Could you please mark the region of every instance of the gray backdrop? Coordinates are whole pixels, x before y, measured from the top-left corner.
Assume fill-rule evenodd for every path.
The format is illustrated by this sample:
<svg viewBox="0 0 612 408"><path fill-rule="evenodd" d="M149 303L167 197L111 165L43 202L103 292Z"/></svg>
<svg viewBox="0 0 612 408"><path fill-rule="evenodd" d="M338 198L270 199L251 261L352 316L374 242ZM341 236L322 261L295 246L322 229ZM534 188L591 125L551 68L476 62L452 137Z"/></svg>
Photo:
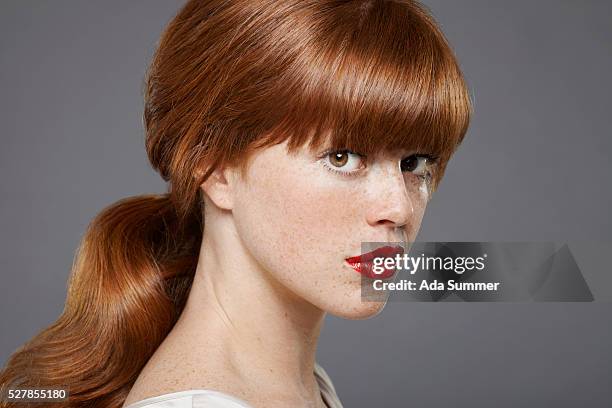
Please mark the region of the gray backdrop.
<svg viewBox="0 0 612 408"><path fill-rule="evenodd" d="M160 177L149 168L143 145L141 89L144 73L162 29L183 2L176 0L116 1L4 0L0 4L0 102L1 138L0 224L1 310L0 363L4 364L12 351L60 315L66 293L66 283L74 252L87 223L103 207L125 196L165 190ZM475 99L475 114L468 136L448 168L447 174L429 207L419 238L423 240L528 241L612 240L611 136L612 3L608 1L554 1L426 0L457 53ZM611 303L494 304L490 303L390 303L382 314L368 321L347 321L329 316L321 340L318 360L328 370L346 407L388 406L452 407L612 407Z"/></svg>

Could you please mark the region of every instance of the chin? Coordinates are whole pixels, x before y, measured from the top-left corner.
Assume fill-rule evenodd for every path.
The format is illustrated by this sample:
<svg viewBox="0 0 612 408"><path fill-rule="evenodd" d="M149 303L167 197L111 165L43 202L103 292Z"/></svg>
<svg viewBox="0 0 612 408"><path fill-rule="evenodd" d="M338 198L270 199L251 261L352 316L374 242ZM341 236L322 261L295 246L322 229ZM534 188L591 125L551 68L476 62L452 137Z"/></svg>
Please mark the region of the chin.
<svg viewBox="0 0 612 408"><path fill-rule="evenodd" d="M352 320L362 320L374 317L380 313L384 309L386 302L380 302L362 301L360 298L355 301L342 304L329 305L326 309L327 312L337 317Z"/></svg>

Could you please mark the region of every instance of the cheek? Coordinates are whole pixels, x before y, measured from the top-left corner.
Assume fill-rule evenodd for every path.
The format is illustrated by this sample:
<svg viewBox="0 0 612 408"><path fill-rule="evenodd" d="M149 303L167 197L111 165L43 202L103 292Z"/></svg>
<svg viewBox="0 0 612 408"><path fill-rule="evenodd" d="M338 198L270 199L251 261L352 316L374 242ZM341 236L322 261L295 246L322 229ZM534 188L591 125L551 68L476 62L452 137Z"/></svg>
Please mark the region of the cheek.
<svg viewBox="0 0 612 408"><path fill-rule="evenodd" d="M410 229L406 231L410 241L414 241L420 229L421 223L425 213L428 202L428 195L420 195L420 198L414 201L414 211L410 225Z"/></svg>
<svg viewBox="0 0 612 408"><path fill-rule="evenodd" d="M420 181L406 180L406 189L412 205L413 210L408 223L405 228L406 238L409 241L414 241L419 232L422 220L423 219L430 196L429 189L426 183Z"/></svg>
<svg viewBox="0 0 612 408"><path fill-rule="evenodd" d="M348 238L347 229L351 224L355 224L358 210L352 206L349 192L337 183L333 184L319 171L308 171L286 170L277 175L269 174L265 182L257 187L253 199L259 202L256 206L256 211L260 213L273 224L269 232L285 241L290 240L307 252L309 248L316 248L322 245L329 244L337 240L344 240ZM290 241L283 244L294 246Z"/></svg>
<svg viewBox="0 0 612 408"><path fill-rule="evenodd" d="M352 235L350 231L358 225L359 208L353 207L357 204L347 186L343 186L337 182L331 183L329 178L320 170L301 167L297 169L288 168L276 169L260 167L253 172L253 181L240 194L235 218L239 232L249 250L261 265L292 287L291 282L299 286L300 274L306 274L321 281L312 284L323 284L325 271L341 266L343 251Z"/></svg>

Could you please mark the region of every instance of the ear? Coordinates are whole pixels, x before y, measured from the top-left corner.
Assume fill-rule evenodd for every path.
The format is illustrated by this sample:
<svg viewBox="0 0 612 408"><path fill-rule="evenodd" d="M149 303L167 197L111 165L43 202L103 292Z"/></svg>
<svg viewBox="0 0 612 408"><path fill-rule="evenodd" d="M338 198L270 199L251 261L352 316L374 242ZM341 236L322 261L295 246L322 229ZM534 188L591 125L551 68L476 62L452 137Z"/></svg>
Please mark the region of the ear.
<svg viewBox="0 0 612 408"><path fill-rule="evenodd" d="M222 209L230 210L233 208L234 200L234 195L236 187L237 178L237 174L234 169L227 167L222 167L214 170L214 172L199 186L203 191L216 206Z"/></svg>

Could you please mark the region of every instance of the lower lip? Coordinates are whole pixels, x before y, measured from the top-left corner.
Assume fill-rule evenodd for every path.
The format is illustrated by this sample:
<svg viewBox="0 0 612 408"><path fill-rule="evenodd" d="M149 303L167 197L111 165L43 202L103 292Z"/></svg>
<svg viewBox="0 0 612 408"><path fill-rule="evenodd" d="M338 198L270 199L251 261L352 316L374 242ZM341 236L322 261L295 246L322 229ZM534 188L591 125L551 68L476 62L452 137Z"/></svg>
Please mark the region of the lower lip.
<svg viewBox="0 0 612 408"><path fill-rule="evenodd" d="M373 271L373 262L362 262L364 263L357 262L353 263L351 262L345 261L349 266L357 272L369 278L374 279L384 279L389 278L393 276L395 272L395 268L385 268L380 274Z"/></svg>

